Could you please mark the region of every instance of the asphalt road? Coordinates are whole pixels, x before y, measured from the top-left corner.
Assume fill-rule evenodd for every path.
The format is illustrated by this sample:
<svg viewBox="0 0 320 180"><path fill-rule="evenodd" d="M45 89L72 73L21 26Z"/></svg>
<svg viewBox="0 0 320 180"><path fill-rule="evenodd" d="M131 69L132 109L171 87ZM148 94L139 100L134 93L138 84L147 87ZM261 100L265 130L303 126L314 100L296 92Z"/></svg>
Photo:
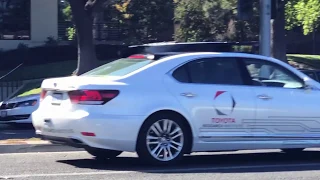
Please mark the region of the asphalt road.
<svg viewBox="0 0 320 180"><path fill-rule="evenodd" d="M84 179L123 179L162 180L166 179L175 180L186 179L243 180L303 180L309 180L320 179L320 149L313 149L301 153L292 155L279 152L278 150L270 151L242 151L230 153L198 153L192 156L186 156L180 165L172 167L156 167L144 166L134 153L123 153L118 159L111 161L98 161L84 151L74 152L58 152L36 153L0 154L0 179L33 179L37 180ZM31 126L17 127L0 125L0 140L7 139L11 139L30 138L35 137L34 131ZM58 149L53 151L59 151L59 147Z"/></svg>
<svg viewBox="0 0 320 180"><path fill-rule="evenodd" d="M11 139L27 139L35 137L35 132L31 124L29 125L22 125L18 126L10 125L12 126L8 125L0 124L0 140Z"/></svg>
<svg viewBox="0 0 320 180"><path fill-rule="evenodd" d="M118 158L112 161L98 161L85 152L64 152L42 153L4 154L0 154L0 179L26 179L45 180L76 179L80 180L85 179L106 179L110 180L115 179L163 180L165 179L176 180L181 179L240 180L309 180L320 179L320 150L317 151L308 151L294 155L283 154L278 151L242 151L235 153L223 153L203 154L192 156L187 156L180 165L172 167L155 167L145 166L136 158L135 154L125 153Z"/></svg>

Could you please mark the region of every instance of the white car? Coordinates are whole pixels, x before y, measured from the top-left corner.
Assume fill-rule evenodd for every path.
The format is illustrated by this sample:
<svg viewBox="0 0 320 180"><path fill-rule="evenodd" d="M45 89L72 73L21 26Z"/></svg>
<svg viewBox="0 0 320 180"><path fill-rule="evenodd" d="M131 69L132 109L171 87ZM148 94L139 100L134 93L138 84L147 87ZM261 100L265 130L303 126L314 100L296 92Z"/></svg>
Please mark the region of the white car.
<svg viewBox="0 0 320 180"><path fill-rule="evenodd" d="M288 64L275 59L258 55L239 53L207 53L203 52L179 54L156 59L154 55L135 55L106 64L80 76L47 79L43 81L40 107L32 114L33 124L38 135L53 142L66 143L73 146L85 148L90 154L99 158L114 158L124 151L135 152L146 162L158 164L171 164L179 161L185 153L197 152L230 151L261 149L281 149L286 152L300 151L305 148L320 147L320 84Z"/></svg>
<svg viewBox="0 0 320 180"><path fill-rule="evenodd" d="M20 97L15 97L6 101L2 102L1 106L0 107L0 123L6 123L25 124L30 124L32 123L31 116L32 112L33 112L37 109L39 105L40 95L38 94L33 94L35 95L31 95Z"/></svg>

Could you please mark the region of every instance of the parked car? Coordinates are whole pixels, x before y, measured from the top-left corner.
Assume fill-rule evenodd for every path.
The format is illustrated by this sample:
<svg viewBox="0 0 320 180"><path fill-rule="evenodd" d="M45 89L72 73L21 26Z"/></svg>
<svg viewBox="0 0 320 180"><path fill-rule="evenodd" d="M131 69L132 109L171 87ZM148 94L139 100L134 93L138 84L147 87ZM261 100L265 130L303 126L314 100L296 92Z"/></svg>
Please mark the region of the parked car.
<svg viewBox="0 0 320 180"><path fill-rule="evenodd" d="M305 148L320 147L320 113L318 104L320 97L320 84L290 65L274 58L257 55L241 53L210 53L201 52L170 55L158 58L153 54L139 54L117 60L99 67L79 76L47 79L43 81L39 108L32 115L32 121L37 134L44 139L86 149L89 153L98 158L114 158L124 151L135 152L146 162L157 164L169 164L179 162L185 153L198 152L228 151L261 149L281 149L285 152L299 152Z"/></svg>
<svg viewBox="0 0 320 180"><path fill-rule="evenodd" d="M36 95L31 95L20 97L15 97L6 101L2 102L1 106L0 107L0 123L7 123L24 124L29 123L30 125L32 121L30 117L32 113L33 112L38 108L39 104L40 95L38 94L34 94Z"/></svg>

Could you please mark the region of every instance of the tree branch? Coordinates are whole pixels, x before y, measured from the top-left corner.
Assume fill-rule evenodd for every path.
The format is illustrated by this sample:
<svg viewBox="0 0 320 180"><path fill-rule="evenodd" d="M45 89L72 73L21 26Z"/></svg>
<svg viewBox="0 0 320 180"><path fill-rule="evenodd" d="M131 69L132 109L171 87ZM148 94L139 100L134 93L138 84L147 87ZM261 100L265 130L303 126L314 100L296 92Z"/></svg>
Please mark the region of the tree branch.
<svg viewBox="0 0 320 180"><path fill-rule="evenodd" d="M94 11L100 7L102 7L102 4L107 0L87 0L87 1L84 8L85 8L86 11L92 11L90 12Z"/></svg>

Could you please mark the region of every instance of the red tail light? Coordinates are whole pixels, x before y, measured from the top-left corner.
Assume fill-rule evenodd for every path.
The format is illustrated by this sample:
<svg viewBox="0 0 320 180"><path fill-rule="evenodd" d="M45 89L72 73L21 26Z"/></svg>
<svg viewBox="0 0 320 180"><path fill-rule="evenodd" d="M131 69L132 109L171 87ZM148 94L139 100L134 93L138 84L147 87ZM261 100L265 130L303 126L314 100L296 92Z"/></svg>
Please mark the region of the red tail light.
<svg viewBox="0 0 320 180"><path fill-rule="evenodd" d="M152 60L156 57L153 55L149 54L143 55L145 54L135 54L130 56L127 58L132 59L147 59Z"/></svg>
<svg viewBox="0 0 320 180"><path fill-rule="evenodd" d="M135 54L128 57L130 59L144 59L147 57L145 55L139 54Z"/></svg>
<svg viewBox="0 0 320 180"><path fill-rule="evenodd" d="M93 137L96 136L95 133L89 132L82 132L80 133L84 136L89 136Z"/></svg>
<svg viewBox="0 0 320 180"><path fill-rule="evenodd" d="M41 101L45 98L47 91L43 89L42 90L40 96L40 101Z"/></svg>
<svg viewBox="0 0 320 180"><path fill-rule="evenodd" d="M108 102L117 96L118 96L119 92L118 90L74 90L76 91L72 91L68 92L68 94L72 103L77 104L85 104L100 105L104 104Z"/></svg>

